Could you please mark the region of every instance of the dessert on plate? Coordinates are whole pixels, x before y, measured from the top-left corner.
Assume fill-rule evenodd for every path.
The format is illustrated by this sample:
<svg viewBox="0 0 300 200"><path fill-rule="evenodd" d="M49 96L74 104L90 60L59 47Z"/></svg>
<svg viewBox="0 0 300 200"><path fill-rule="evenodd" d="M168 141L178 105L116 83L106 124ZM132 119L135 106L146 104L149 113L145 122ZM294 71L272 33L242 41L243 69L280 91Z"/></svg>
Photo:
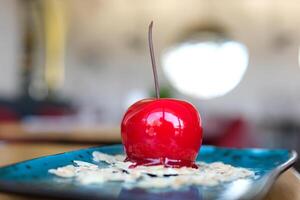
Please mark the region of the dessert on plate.
<svg viewBox="0 0 300 200"><path fill-rule="evenodd" d="M175 99L160 98L159 93L159 87L152 38L152 32L153 22L150 23L148 35L149 43L156 93L156 98L140 100L129 107L124 116L121 125L121 130L122 142L124 146L125 155L110 155L95 151L93 154L93 159L94 163L91 163L75 160L72 165L63 166L56 169L50 169L49 173L65 178L73 178L81 184L98 184L117 181L122 182L127 187L156 188L163 188L167 187L176 188L187 185L195 185L214 186L221 183L254 176L254 173L248 169L235 167L219 162L209 163L199 162L195 162L197 156L202 142L202 133L203 131L200 116L196 108L190 103L186 101ZM107 164L103 167L99 162Z"/></svg>

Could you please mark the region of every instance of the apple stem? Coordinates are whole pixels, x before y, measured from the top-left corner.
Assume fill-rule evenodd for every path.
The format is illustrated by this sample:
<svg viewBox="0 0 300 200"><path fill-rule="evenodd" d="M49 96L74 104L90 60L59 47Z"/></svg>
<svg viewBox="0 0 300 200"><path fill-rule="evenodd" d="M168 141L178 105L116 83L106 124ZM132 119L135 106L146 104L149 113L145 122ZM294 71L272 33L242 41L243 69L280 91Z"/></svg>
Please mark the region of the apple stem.
<svg viewBox="0 0 300 200"><path fill-rule="evenodd" d="M155 59L153 44L152 34L153 22L152 20L149 26L148 37L148 39L150 52L152 67L154 79L155 86L156 98L158 99L160 98L159 85L158 80L157 69Z"/></svg>

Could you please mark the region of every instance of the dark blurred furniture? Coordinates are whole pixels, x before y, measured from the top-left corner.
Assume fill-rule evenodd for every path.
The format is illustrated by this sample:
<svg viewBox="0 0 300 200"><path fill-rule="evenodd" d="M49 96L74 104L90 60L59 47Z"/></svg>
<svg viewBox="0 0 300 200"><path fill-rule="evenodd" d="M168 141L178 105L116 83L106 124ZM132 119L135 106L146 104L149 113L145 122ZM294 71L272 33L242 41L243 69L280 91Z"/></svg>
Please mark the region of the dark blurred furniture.
<svg viewBox="0 0 300 200"><path fill-rule="evenodd" d="M57 100L52 100L48 99L39 101L40 100L35 100L29 97L21 97L23 98L11 99L0 99L0 122L13 121L18 121L27 116L35 115L48 116L55 116L70 115L75 113L75 109L73 107L70 102L63 101Z"/></svg>

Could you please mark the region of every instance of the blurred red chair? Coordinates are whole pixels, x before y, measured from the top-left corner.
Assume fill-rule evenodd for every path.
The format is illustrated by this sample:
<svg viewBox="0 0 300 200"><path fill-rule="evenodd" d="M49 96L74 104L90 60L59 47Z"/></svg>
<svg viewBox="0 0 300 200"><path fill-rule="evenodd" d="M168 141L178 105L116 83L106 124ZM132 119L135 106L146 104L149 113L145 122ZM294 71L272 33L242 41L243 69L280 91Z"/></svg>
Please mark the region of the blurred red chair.
<svg viewBox="0 0 300 200"><path fill-rule="evenodd" d="M211 131L208 124L207 131L207 138L204 138L204 143L218 146L227 147L235 147L239 148L246 147L251 147L255 146L255 141L253 137L251 136L250 131L250 125L241 117L236 117L238 118L226 119L214 119L217 120L217 121L213 123L218 123L218 122L218 120L220 125L216 127L212 130Z"/></svg>
<svg viewBox="0 0 300 200"><path fill-rule="evenodd" d="M12 109L4 106L0 106L0 122L13 122L18 121L20 120L20 116Z"/></svg>

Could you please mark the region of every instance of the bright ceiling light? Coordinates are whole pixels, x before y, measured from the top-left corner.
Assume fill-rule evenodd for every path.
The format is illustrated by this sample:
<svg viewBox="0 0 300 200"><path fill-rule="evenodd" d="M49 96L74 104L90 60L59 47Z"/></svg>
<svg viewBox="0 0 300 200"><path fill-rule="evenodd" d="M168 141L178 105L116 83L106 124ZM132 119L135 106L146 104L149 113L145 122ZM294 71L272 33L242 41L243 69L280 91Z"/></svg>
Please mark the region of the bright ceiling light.
<svg viewBox="0 0 300 200"><path fill-rule="evenodd" d="M185 94L197 97L204 99L208 99L224 95L229 92L237 86L241 80L245 72L248 65L248 52L246 48L243 44L233 41L203 41L196 43L184 43L166 52L162 58L162 64L165 74L173 86L181 92Z"/></svg>

